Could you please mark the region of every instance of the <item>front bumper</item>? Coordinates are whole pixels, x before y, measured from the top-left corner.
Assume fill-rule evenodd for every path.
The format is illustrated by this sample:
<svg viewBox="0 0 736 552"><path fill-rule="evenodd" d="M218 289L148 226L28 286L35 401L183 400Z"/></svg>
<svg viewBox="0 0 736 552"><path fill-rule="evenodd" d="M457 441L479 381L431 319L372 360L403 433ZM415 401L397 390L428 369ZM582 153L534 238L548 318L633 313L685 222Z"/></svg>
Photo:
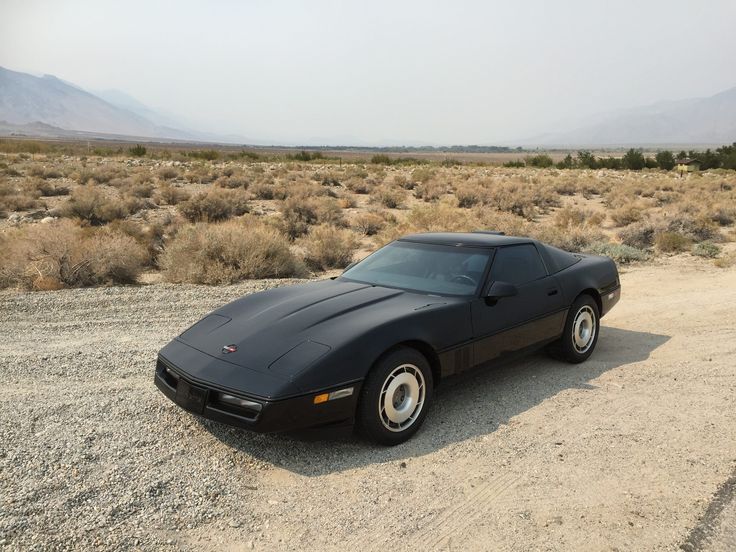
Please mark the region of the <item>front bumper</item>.
<svg viewBox="0 0 736 552"><path fill-rule="evenodd" d="M297 432L305 430L343 431L352 429L360 386L360 381L349 385L354 388L352 395L314 405L315 393L283 399L266 399L248 394L247 390L235 391L231 388L224 388L194 378L186 371L159 354L156 366L154 381L160 391L179 406L187 411L211 420L261 433L282 432ZM246 400L249 404L244 407L223 403L219 398L222 392ZM339 388L331 388L322 392L329 392Z"/></svg>

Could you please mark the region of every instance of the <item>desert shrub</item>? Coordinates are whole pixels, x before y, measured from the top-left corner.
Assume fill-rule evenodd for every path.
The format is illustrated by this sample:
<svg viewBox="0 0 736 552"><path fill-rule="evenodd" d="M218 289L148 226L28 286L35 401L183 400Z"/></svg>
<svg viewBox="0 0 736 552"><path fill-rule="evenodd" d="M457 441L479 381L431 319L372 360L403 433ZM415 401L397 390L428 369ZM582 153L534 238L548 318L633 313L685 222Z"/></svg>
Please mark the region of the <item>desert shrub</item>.
<svg viewBox="0 0 736 552"><path fill-rule="evenodd" d="M337 201L331 198L299 197L288 197L280 206L281 216L281 227L291 240L307 233L310 226L320 224L344 225L342 210Z"/></svg>
<svg viewBox="0 0 736 552"><path fill-rule="evenodd" d="M62 220L50 224L34 225L15 231L4 236L3 249L8 252L0 260L0 287L18 286L30 289L57 289L61 287L78 287L105 284L125 284L134 283L145 262L146 254L142 247L131 237L104 229L83 229L69 220Z"/></svg>
<svg viewBox="0 0 736 552"><path fill-rule="evenodd" d="M729 268L736 265L736 254L732 252L732 253L723 256L718 258L714 260L714 265L719 268Z"/></svg>
<svg viewBox="0 0 736 552"><path fill-rule="evenodd" d="M39 192L32 189L21 189L8 182L0 182L0 213L4 213L16 211L23 211L33 209L38 207L42 204L38 201Z"/></svg>
<svg viewBox="0 0 736 552"><path fill-rule="evenodd" d="M136 157L142 157L146 155L147 151L145 147L141 145L137 144L137 145L128 149L128 152L131 156Z"/></svg>
<svg viewBox="0 0 736 552"><path fill-rule="evenodd" d="M208 192L195 195L177 205L177 209L191 222L218 222L226 220L234 216L240 216L248 211L247 198L243 191L227 190L216 188Z"/></svg>
<svg viewBox="0 0 736 552"><path fill-rule="evenodd" d="M357 245L354 235L351 231L337 228L327 225L312 227L309 233L301 242L304 252L304 259L308 266L315 270L325 270L333 268L343 268L351 262Z"/></svg>
<svg viewBox="0 0 736 552"><path fill-rule="evenodd" d="M706 242L697 243L693 245L691 252L693 255L702 257L711 258L715 258L720 254L721 248L717 245L711 242Z"/></svg>
<svg viewBox="0 0 736 552"><path fill-rule="evenodd" d="M386 186L382 186L373 190L371 194L374 200L378 202L386 208L400 208L404 200L404 193L399 189L391 188Z"/></svg>
<svg viewBox="0 0 736 552"><path fill-rule="evenodd" d="M167 183L158 188L157 195L158 201L173 206L187 200L191 197L187 191Z"/></svg>
<svg viewBox="0 0 736 552"><path fill-rule="evenodd" d="M62 173L58 170L54 168L49 168L42 166L36 165L32 165L28 170L28 175L31 176L43 179L57 179L63 177Z"/></svg>
<svg viewBox="0 0 736 552"><path fill-rule="evenodd" d="M179 178L180 175L178 170L174 167L168 166L169 167L164 167L160 169L157 173L158 177L162 180L173 180Z"/></svg>
<svg viewBox="0 0 736 552"><path fill-rule="evenodd" d="M633 262L645 261L649 258L649 254L644 250L623 244L616 244L612 243L598 242L589 247L586 251L594 254L608 256L616 262L621 264L625 264Z"/></svg>
<svg viewBox="0 0 736 552"><path fill-rule="evenodd" d="M125 176L125 172L119 168L111 167L100 167L91 171L82 168L77 174L77 180L81 185L88 184L91 179L98 184L106 184L115 178Z"/></svg>
<svg viewBox="0 0 736 552"><path fill-rule="evenodd" d="M42 196L54 196L69 195L69 188L66 186L48 181L40 178L34 178L29 184L29 188L38 192Z"/></svg>
<svg viewBox="0 0 736 552"><path fill-rule="evenodd" d="M480 186L474 185L464 185L458 187L455 191L455 195L459 207L464 208L470 208L480 203L482 203L485 195L484 189Z"/></svg>
<svg viewBox="0 0 736 552"><path fill-rule="evenodd" d="M411 174L411 179L413 182L425 184L435 176L436 172L434 169L427 167L420 167L413 170Z"/></svg>
<svg viewBox="0 0 736 552"><path fill-rule="evenodd" d="M591 226L598 226L605 220L605 215L601 213L569 206L557 210L554 215L554 224L559 228L565 228L573 226L582 226L587 224Z"/></svg>
<svg viewBox="0 0 736 552"><path fill-rule="evenodd" d="M720 235L716 226L708 217L697 215L691 215L680 213L668 224L668 230L674 233L678 233L696 242L718 239Z"/></svg>
<svg viewBox="0 0 736 552"><path fill-rule="evenodd" d="M371 212L364 212L356 215L352 220L351 227L363 235L370 236L377 234L385 225L385 220L379 214Z"/></svg>
<svg viewBox="0 0 736 552"><path fill-rule="evenodd" d="M580 252L584 251L593 244L605 240L605 235L599 230L586 226L580 226L561 228L551 225L545 225L537 224L530 227L529 235L541 241L570 252Z"/></svg>
<svg viewBox="0 0 736 552"><path fill-rule="evenodd" d="M242 175L233 173L226 176L222 176L215 180L215 185L219 187L231 189L247 189L250 183L249 180Z"/></svg>
<svg viewBox="0 0 736 552"><path fill-rule="evenodd" d="M167 246L159 260L166 281L179 283L183 282L202 284L227 284L247 279L297 277L305 274L304 266L290 250L287 238L273 227L249 219L245 221L233 221L217 224L200 223L182 228Z"/></svg>
<svg viewBox="0 0 736 552"><path fill-rule="evenodd" d="M427 202L431 202L439 200L443 196L450 192L449 187L446 183L435 180L429 180L421 183L414 188L414 194L416 198L421 199Z"/></svg>
<svg viewBox="0 0 736 552"><path fill-rule="evenodd" d="M345 181L345 187L352 192L356 194L370 194L374 187L375 187L375 183L364 178L355 177L351 177Z"/></svg>
<svg viewBox="0 0 736 552"><path fill-rule="evenodd" d="M60 212L62 216L83 220L92 225L100 225L108 223L114 220L123 218L140 209L142 204L134 198L123 200L117 197L105 194L94 185L87 185L74 190L67 201L62 206Z"/></svg>
<svg viewBox="0 0 736 552"><path fill-rule="evenodd" d="M654 236L658 229L654 224L642 221L637 223L631 224L619 231L618 236L621 241L625 245L641 249L645 249L654 245Z"/></svg>
<svg viewBox="0 0 736 552"><path fill-rule="evenodd" d="M625 226L640 221L643 216L641 208L634 205L626 205L614 210L610 213L610 217L617 226Z"/></svg>
<svg viewBox="0 0 736 552"><path fill-rule="evenodd" d="M709 211L709 216L712 221L721 226L731 226L736 220L736 207L718 206Z"/></svg>
<svg viewBox="0 0 736 552"><path fill-rule="evenodd" d="M575 182L571 180L566 179L559 181L554 183L553 188L555 192L561 195L568 195L573 196L577 191L577 187Z"/></svg>
<svg viewBox="0 0 736 552"><path fill-rule="evenodd" d="M369 161L373 164L381 164L390 165L392 162L392 160L388 155L384 154L376 154L371 157L371 161Z"/></svg>
<svg viewBox="0 0 736 552"><path fill-rule="evenodd" d="M687 237L675 232L660 232L656 234L654 239L657 249L662 252L679 252L687 250L690 246L691 241Z"/></svg>

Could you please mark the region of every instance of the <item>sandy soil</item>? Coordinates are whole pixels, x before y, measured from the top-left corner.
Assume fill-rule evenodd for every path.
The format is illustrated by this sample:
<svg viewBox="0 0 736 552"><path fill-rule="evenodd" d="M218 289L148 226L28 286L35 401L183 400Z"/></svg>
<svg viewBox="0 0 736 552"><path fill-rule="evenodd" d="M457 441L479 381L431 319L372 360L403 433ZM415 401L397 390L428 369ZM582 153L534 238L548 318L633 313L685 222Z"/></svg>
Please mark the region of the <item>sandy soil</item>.
<svg viewBox="0 0 736 552"><path fill-rule="evenodd" d="M214 306L272 282L216 288L164 285L35 293L0 292L0 435L3 445L0 454L0 543L9 549L201 549L234 550L262 549L527 550L732 550L736 524L733 500L736 477L736 268L717 269L708 262L685 255L627 269L622 274L623 298L604 321L597 350L588 362L574 367L539 355L441 385L423 430L411 441L394 449L378 448L358 441L305 443L283 436L259 436L196 420L159 395L152 382L154 352L176 333Z"/></svg>

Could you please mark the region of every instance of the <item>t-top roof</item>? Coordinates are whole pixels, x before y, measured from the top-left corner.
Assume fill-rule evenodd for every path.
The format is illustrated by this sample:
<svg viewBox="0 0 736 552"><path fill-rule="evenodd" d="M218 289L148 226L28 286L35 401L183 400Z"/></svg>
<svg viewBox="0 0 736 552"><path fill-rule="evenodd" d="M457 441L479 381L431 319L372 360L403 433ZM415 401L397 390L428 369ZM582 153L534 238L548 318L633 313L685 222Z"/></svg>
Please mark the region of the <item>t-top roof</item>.
<svg viewBox="0 0 736 552"><path fill-rule="evenodd" d="M535 240L528 238L501 235L482 232L471 232L463 233L447 232L445 233L420 233L407 235L399 238L399 241L403 241L441 245L481 247L494 247L526 243L531 243Z"/></svg>

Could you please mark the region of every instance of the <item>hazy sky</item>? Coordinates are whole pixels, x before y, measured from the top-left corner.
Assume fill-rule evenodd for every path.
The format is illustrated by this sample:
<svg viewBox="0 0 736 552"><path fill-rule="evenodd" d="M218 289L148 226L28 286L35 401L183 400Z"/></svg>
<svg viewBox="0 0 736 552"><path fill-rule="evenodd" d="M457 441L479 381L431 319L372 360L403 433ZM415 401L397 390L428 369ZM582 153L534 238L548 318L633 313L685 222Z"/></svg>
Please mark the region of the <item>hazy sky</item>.
<svg viewBox="0 0 736 552"><path fill-rule="evenodd" d="M52 74L91 90L120 89L153 108L171 112L204 130L288 143L382 143L489 144L527 137L556 128L556 123L576 116L672 99L711 95L736 85L736 4L735 0L685 1L664 0L471 2L389 1L140 1L66 1L0 0L0 65L13 70Z"/></svg>

